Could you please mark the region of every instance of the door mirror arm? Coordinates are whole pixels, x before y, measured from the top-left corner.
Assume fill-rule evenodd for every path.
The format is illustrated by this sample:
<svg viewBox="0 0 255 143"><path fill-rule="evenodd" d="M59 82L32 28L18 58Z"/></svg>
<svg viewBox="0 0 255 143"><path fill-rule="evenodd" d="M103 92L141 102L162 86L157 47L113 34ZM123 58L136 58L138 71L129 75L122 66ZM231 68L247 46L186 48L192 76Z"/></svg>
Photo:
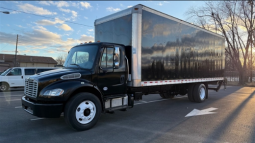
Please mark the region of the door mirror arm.
<svg viewBox="0 0 255 143"><path fill-rule="evenodd" d="M103 73L107 73L107 70L102 68L100 65L99 67L101 71L102 69Z"/></svg>

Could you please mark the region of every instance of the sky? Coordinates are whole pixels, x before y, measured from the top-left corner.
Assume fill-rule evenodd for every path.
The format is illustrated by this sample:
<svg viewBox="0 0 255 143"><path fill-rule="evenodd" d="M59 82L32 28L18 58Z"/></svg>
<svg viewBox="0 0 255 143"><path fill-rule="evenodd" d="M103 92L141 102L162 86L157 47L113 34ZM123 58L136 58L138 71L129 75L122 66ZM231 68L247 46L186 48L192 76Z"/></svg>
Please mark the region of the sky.
<svg viewBox="0 0 255 143"><path fill-rule="evenodd" d="M47 56L57 59L57 56L66 54L73 46L90 41L94 41L94 22L95 20L139 4L142 4L146 6L183 20L187 20L187 16L185 14L190 7L202 6L205 3L202 1L0 1L0 11L9 11L11 14L6 14L0 13L0 53L11 54L15 53L17 34L19 35L18 40L18 55Z"/></svg>

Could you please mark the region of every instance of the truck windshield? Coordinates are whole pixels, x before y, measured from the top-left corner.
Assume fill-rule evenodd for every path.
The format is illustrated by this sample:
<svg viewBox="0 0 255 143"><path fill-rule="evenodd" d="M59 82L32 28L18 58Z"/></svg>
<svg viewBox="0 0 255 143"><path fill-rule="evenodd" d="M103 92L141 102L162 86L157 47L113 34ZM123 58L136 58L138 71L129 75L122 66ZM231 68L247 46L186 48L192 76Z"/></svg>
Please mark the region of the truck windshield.
<svg viewBox="0 0 255 143"><path fill-rule="evenodd" d="M78 46L71 49L64 64L64 67L67 68L78 68L91 69L94 63L95 58L98 50L98 46L96 45L81 45L83 46Z"/></svg>
<svg viewBox="0 0 255 143"><path fill-rule="evenodd" d="M13 68L10 68L6 70L1 74L1 76L5 76L8 72L9 74L9 71Z"/></svg>

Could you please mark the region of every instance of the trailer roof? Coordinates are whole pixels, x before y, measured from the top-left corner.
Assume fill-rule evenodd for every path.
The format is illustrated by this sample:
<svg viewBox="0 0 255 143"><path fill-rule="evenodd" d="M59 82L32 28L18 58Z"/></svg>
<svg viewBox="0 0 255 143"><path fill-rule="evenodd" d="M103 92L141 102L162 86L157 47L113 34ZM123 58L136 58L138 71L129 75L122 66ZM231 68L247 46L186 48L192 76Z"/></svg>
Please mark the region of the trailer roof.
<svg viewBox="0 0 255 143"><path fill-rule="evenodd" d="M199 26L186 21L180 19L167 14L161 12L154 9L148 7L141 4L137 4L139 5L136 5L132 7L115 13L104 17L99 19L96 19L94 25L96 25L121 17L131 14L133 12L133 8L136 7L142 7L142 9L150 12L161 16L175 21L179 22L183 24L188 25L192 27L196 28L209 33L219 37L223 38L225 37L221 35L208 30L200 27Z"/></svg>
<svg viewBox="0 0 255 143"><path fill-rule="evenodd" d="M90 43L82 43L73 47L72 48L80 46L89 45L115 45L126 46L121 44L116 43L106 42L92 42Z"/></svg>

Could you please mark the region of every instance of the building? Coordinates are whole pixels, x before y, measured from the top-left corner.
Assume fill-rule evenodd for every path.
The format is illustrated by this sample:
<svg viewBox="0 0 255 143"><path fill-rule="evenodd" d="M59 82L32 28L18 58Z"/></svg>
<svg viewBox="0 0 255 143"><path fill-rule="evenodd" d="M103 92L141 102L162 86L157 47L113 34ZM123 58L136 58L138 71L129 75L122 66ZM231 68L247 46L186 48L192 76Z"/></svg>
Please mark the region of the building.
<svg viewBox="0 0 255 143"><path fill-rule="evenodd" d="M52 57L33 56L23 55L17 55L16 58L16 67L53 67L58 64L57 63ZM15 61L15 55L9 54L0 54L0 71L2 71L9 68L14 67Z"/></svg>

